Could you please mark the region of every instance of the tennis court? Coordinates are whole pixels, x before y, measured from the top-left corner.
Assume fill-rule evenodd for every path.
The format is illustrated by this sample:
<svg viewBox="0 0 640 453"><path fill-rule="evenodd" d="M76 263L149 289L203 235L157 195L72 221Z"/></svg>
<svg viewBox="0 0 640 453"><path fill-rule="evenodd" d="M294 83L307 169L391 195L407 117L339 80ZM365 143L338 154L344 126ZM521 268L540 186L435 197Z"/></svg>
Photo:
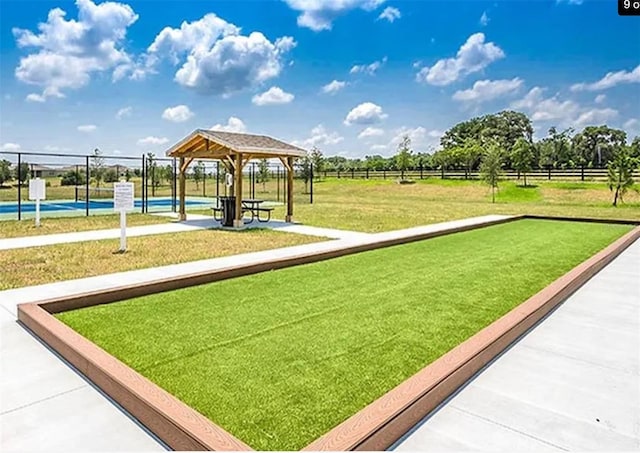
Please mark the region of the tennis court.
<svg viewBox="0 0 640 453"><path fill-rule="evenodd" d="M74 211L82 211L86 210L87 204L85 200L76 201L70 200L46 200L41 202L40 208L41 212L56 213L60 213ZM35 213L35 202L29 201L23 201L19 206L17 202L0 203L0 215L13 214L17 214L19 209L24 213ZM170 196L163 198L149 198L146 202L149 210L171 210L173 204L173 200ZM90 211L99 210L113 210L113 199L95 200L88 200L88 205ZM186 205L193 207L203 207L210 206L215 203L215 200L195 199L186 199ZM134 204L135 208L142 208L142 199L135 199Z"/></svg>

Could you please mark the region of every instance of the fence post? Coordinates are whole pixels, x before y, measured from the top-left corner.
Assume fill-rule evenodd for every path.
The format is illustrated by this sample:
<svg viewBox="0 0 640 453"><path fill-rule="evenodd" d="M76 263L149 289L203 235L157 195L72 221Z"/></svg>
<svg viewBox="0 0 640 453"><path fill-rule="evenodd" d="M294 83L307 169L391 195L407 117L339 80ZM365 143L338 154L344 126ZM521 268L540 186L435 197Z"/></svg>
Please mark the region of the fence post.
<svg viewBox="0 0 640 453"><path fill-rule="evenodd" d="M18 165L17 169L18 185L18 220L21 220L21 153L18 153Z"/></svg>
<svg viewBox="0 0 640 453"><path fill-rule="evenodd" d="M276 167L277 185L277 200L279 203L280 197L280 172L279 167Z"/></svg>
<svg viewBox="0 0 640 453"><path fill-rule="evenodd" d="M548 168L548 180L551 180L551 165L549 165Z"/></svg>
<svg viewBox="0 0 640 453"><path fill-rule="evenodd" d="M204 168L202 178L203 176L203 197L206 197L206 165Z"/></svg>
<svg viewBox="0 0 640 453"><path fill-rule="evenodd" d="M366 179L369 179L369 169L367 166L366 171Z"/></svg>
<svg viewBox="0 0 640 453"><path fill-rule="evenodd" d="M354 169L352 166L351 171L351 179L354 179Z"/></svg>
<svg viewBox="0 0 640 453"><path fill-rule="evenodd" d="M314 175L313 168L313 164L310 164L310 204L313 204L313 185Z"/></svg>
<svg viewBox="0 0 640 453"><path fill-rule="evenodd" d="M421 162L420 164L420 178L422 181L423 177L423 166Z"/></svg>
<svg viewBox="0 0 640 453"><path fill-rule="evenodd" d="M174 213L177 212L177 176L176 159L174 156L173 160L172 183L172 210Z"/></svg>
<svg viewBox="0 0 640 453"><path fill-rule="evenodd" d="M585 182L584 181L584 165L582 165L581 168L581 181Z"/></svg>
<svg viewBox="0 0 640 453"><path fill-rule="evenodd" d="M386 179L386 168L384 168L383 171L383 179L387 180Z"/></svg>
<svg viewBox="0 0 640 453"><path fill-rule="evenodd" d="M85 206L86 216L89 216L89 192L90 176L89 155L85 156L86 160L86 167L85 188Z"/></svg>

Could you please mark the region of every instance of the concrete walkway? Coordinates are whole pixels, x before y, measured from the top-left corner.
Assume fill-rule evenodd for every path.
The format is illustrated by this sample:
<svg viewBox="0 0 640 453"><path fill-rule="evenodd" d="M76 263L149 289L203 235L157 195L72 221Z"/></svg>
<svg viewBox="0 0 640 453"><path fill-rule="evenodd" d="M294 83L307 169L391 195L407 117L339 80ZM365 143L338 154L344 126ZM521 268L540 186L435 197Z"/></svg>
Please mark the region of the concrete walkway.
<svg viewBox="0 0 640 453"><path fill-rule="evenodd" d="M575 293L545 320L475 377L471 382L395 447L402 451L594 451L640 451L640 240L636 242Z"/></svg>
<svg viewBox="0 0 640 453"><path fill-rule="evenodd" d="M111 239L116 239L120 237L120 228L55 234L36 236L30 236L0 239L0 251L4 250L44 246L66 243L70 243ZM131 237L164 234L185 232L206 229L216 229L218 224L211 216L188 214L187 220L183 222L171 222L160 224L127 227L127 237ZM358 232L321 228L284 222L284 221L273 220L265 223L254 222L245 226L249 229L254 228L263 228L292 233L336 239L359 237L368 234Z"/></svg>

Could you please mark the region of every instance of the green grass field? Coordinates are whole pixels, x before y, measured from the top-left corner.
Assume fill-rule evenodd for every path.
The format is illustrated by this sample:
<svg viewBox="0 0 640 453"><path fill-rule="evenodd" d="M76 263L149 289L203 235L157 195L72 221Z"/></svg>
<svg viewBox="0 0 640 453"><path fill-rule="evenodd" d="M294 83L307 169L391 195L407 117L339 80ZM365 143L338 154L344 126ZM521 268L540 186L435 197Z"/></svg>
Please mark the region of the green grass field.
<svg viewBox="0 0 640 453"><path fill-rule="evenodd" d="M525 220L260 274L59 314L58 318L253 447L260 450L296 450L306 445L439 357L631 229L631 226L536 220Z"/></svg>

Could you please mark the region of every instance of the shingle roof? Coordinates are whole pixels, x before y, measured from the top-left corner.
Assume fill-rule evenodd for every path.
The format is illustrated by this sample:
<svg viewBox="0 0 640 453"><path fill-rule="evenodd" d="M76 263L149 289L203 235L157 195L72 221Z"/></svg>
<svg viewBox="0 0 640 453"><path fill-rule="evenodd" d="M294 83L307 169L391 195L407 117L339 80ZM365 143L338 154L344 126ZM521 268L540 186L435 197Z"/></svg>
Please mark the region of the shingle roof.
<svg viewBox="0 0 640 453"><path fill-rule="evenodd" d="M177 151L179 154L188 153L188 147L195 143L197 138L201 137L221 145L233 152L242 153L273 155L280 155L298 157L306 155L306 150L274 138L268 136L252 134L229 132L217 130L202 129L198 129L180 142L170 148L166 154L171 155Z"/></svg>
<svg viewBox="0 0 640 453"><path fill-rule="evenodd" d="M300 151L305 152L305 150L277 139L268 136L262 135L229 132L214 130L201 130L200 131L211 137L213 139L217 139L227 144L232 148L239 150L251 148L269 150L279 150Z"/></svg>

